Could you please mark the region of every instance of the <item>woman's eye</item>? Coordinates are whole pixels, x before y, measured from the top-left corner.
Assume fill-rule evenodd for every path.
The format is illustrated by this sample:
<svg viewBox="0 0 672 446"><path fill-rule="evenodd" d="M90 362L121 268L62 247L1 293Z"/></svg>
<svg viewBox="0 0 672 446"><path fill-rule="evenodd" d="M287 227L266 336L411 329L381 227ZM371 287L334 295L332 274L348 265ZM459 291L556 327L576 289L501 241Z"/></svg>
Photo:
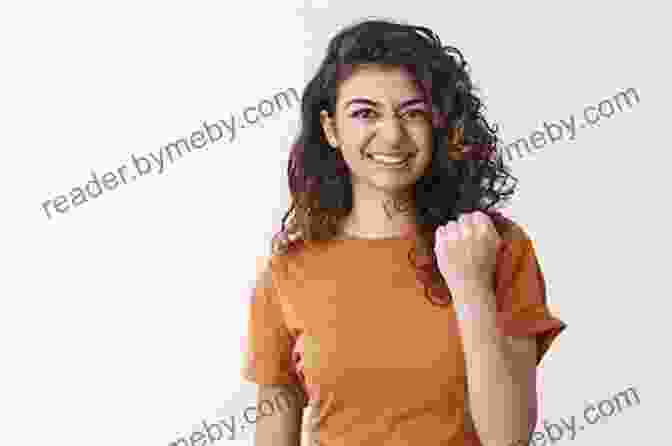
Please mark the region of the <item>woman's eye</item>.
<svg viewBox="0 0 672 446"><path fill-rule="evenodd" d="M416 109L414 110L410 110L406 112L403 116L406 118L411 119L417 119L424 118L425 116L425 111L421 109Z"/></svg>
<svg viewBox="0 0 672 446"><path fill-rule="evenodd" d="M373 113L373 109L362 109L352 112L351 117L355 118L366 119L373 117L368 113Z"/></svg>

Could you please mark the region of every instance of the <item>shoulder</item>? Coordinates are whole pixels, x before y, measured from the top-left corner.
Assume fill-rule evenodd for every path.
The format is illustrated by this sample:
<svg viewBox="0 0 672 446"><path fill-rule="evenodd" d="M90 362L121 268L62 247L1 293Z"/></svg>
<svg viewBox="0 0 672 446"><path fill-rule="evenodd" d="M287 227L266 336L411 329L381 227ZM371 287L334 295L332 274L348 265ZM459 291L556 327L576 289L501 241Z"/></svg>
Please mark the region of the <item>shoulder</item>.
<svg viewBox="0 0 672 446"><path fill-rule="evenodd" d="M529 241L531 240L528 232L522 224L513 220L513 219L502 215L502 214L497 213L491 216L491 220L502 241L510 243L519 243Z"/></svg>
<svg viewBox="0 0 672 446"><path fill-rule="evenodd" d="M495 228L499 235L503 245L501 249L504 256L509 261L514 263L526 257L535 255L533 240L528 230L525 225L508 217L499 214L495 214L491 219Z"/></svg>
<svg viewBox="0 0 672 446"><path fill-rule="evenodd" d="M270 254L257 258L257 272L267 280L275 280L291 271L302 269L320 249L317 243L310 243L304 240L300 234L287 236L284 232L279 232L273 238Z"/></svg>

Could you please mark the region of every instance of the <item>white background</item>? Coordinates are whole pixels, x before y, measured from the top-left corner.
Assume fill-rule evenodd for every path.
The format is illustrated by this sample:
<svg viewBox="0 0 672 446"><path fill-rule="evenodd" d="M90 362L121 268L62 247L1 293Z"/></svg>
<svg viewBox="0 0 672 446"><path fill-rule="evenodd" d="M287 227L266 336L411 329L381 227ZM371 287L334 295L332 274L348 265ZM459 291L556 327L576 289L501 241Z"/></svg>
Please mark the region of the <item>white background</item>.
<svg viewBox="0 0 672 446"><path fill-rule="evenodd" d="M543 418L555 423L574 414L580 422L584 408L634 385L642 402L578 433L573 444L642 444L654 440L665 443L669 337L667 278L669 142L665 99L669 99L668 15L655 3L576 2L391 2L387 1L243 2L68 2L22 2L0 7L0 105L2 140L0 263L0 436L2 444L55 445L165 445L191 432L192 424L239 413L254 400L254 386L241 381L241 338L245 335L248 297L257 257L268 254L271 231L276 231L287 208L286 158L298 124L298 106L273 115L255 129L239 130L235 141L212 144L209 150L188 154L159 175L148 175L48 220L40 204L89 181L91 168L100 175L198 129L202 121L223 119L293 86L299 93L323 56L329 38L344 25L371 15L429 26L447 43L462 49L488 107L486 118L499 124L504 142L527 136L548 121L558 122L631 87L638 91L641 103L578 133L574 141L562 140L511 164L521 189L509 213L532 234L546 278L551 310L569 325L543 360Z"/></svg>

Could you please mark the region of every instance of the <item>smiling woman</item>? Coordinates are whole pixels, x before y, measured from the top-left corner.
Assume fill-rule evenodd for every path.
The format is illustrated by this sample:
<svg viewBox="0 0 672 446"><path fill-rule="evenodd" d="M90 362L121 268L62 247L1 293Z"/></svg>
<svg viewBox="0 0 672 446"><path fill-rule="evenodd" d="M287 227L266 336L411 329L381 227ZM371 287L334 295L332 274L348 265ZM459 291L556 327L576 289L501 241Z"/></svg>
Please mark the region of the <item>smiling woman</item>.
<svg viewBox="0 0 672 446"><path fill-rule="evenodd" d="M352 69L352 75L340 85L340 99L332 116L323 109L321 116L323 129L332 148L339 149L351 171L353 182L360 182L372 186L355 188L356 192L367 193L372 199L379 194L378 189L385 188L396 190L406 189L417 181L431 161L432 131L431 108L416 86L412 73L399 67L371 64ZM370 97L359 97L367 91Z"/></svg>
<svg viewBox="0 0 672 446"><path fill-rule="evenodd" d="M531 434L536 414L534 388L530 384L538 363L566 324L551 315L546 300L544 279L531 239L522 227L493 210L514 194L515 182L497 151L498 137L486 121L460 51L444 45L429 28L382 21L366 21L342 30L330 41L325 58L302 94L302 129L291 151L287 170L292 203L274 240L268 265L256 285L251 305L248 335L251 360L243 375L260 386L260 396L279 384L303 390L311 408L310 439L324 446L361 445L487 446L509 444ZM285 413L257 433L257 446L299 445L300 416Z"/></svg>

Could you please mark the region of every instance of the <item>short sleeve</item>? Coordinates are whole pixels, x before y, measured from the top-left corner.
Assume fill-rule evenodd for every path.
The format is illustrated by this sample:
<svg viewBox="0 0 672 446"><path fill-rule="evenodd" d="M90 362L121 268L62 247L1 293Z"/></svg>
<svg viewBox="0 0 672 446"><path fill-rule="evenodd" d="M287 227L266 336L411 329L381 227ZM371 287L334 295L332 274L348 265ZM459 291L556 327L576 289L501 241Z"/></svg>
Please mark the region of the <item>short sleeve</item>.
<svg viewBox="0 0 672 446"><path fill-rule="evenodd" d="M268 266L261 272L253 288L249 307L247 347L248 348L246 362L243 371L243 378L252 382L265 385L296 384L296 376L291 357L293 345L293 340L286 325L284 315L277 295L273 277L271 261Z"/></svg>
<svg viewBox="0 0 672 446"><path fill-rule="evenodd" d="M531 239L522 228L514 224L503 238L504 246L498 266L496 277L496 292L498 307L498 327L503 335L514 337L521 336L535 336L537 340L537 353L536 364L539 365L544 355L549 349L551 344L567 326L564 322L551 314L547 301L545 280Z"/></svg>

